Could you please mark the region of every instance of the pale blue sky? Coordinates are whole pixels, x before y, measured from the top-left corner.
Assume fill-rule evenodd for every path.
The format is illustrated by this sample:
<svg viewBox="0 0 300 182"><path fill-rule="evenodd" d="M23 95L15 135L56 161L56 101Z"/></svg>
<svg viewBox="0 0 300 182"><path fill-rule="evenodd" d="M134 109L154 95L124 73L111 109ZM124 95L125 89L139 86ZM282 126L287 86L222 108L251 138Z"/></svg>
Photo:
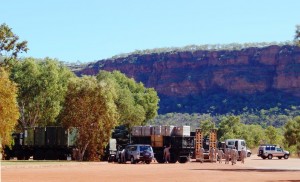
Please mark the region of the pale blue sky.
<svg viewBox="0 0 300 182"><path fill-rule="evenodd" d="M5 23L23 40L27 40L29 49L28 53L24 55L39 58L49 57L68 62L90 62L111 57L118 54L131 52L135 50L139 50L166 47L180 47L192 44L220 44L254 42L280 42L293 40L296 25L300 23L300 0L205 0L106 0L41 0L0 0L0 24Z"/></svg>

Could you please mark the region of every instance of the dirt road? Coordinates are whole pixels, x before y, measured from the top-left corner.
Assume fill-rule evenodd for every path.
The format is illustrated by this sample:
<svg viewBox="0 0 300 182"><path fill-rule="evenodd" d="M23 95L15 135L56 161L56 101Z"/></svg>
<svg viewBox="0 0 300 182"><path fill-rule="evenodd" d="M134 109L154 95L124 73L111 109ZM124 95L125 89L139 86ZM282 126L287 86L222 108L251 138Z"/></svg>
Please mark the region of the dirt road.
<svg viewBox="0 0 300 182"><path fill-rule="evenodd" d="M176 181L181 182L185 181L189 182L200 181L241 181L245 182L250 181L288 181L293 182L300 181L300 159L296 159L280 160L276 159L270 160L263 160L254 156L247 159L245 165L239 162L235 165L222 164L216 163L201 163L192 161L184 164L163 164L151 163L150 165L144 164L123 164L100 162L89 162L51 163L11 165L2 165L2 182L38 182L42 181L49 182L57 181L70 182L74 182L89 181L87 182L99 181L103 182L108 181L116 181L131 182L135 181L158 182Z"/></svg>

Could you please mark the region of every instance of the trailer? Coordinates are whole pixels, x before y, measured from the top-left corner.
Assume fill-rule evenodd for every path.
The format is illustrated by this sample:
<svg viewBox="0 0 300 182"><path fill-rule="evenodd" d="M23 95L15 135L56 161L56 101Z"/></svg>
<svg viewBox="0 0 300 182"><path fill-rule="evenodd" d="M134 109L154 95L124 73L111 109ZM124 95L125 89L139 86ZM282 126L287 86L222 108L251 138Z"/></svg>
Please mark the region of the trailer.
<svg viewBox="0 0 300 182"><path fill-rule="evenodd" d="M14 144L11 148L5 146L4 153L4 159L8 160L15 157L19 160L28 160L31 156L35 160L66 160L72 156L73 149L75 148L75 143L77 135L77 131L76 128L66 129L62 127L56 126L48 126L46 127L39 127L27 128L22 132L13 134Z"/></svg>

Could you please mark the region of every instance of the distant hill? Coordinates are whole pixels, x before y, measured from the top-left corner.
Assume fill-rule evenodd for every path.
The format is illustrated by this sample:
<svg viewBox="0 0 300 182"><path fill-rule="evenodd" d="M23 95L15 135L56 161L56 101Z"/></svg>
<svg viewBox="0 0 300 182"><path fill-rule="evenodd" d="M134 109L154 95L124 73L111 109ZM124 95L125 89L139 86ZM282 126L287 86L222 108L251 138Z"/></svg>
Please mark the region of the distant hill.
<svg viewBox="0 0 300 182"><path fill-rule="evenodd" d="M215 47L211 47L207 50L196 46L191 46L184 49L160 49L153 51L137 51L133 53L114 57L110 59L102 60L88 64L82 67L78 67L73 71L78 75L95 75L101 70L119 70L123 73L139 82L143 82L146 87L152 87L156 89L161 99L159 113L162 114L173 112L186 113L204 113L219 114L234 113L236 114L264 109L268 109L277 108L279 113L286 113L290 108L300 106L300 48L292 45L272 45L253 47L248 47L238 46L235 48L232 44L226 51L226 46L216 51Z"/></svg>

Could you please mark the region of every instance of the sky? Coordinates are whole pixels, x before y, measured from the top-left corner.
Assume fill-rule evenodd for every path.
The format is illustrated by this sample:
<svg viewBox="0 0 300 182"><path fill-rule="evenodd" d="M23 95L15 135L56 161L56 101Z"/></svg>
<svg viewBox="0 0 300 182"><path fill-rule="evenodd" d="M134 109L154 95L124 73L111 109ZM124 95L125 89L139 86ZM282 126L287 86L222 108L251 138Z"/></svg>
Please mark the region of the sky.
<svg viewBox="0 0 300 182"><path fill-rule="evenodd" d="M48 57L71 63L86 63L108 58L123 53L127 53L139 50L168 47L181 47L189 45L242 43L255 42L279 42L292 41L295 35L296 25L300 23L300 0L190 0L64 0L0 0L0 24L6 23L19 38L28 41L29 51L20 57L44 58Z"/></svg>

